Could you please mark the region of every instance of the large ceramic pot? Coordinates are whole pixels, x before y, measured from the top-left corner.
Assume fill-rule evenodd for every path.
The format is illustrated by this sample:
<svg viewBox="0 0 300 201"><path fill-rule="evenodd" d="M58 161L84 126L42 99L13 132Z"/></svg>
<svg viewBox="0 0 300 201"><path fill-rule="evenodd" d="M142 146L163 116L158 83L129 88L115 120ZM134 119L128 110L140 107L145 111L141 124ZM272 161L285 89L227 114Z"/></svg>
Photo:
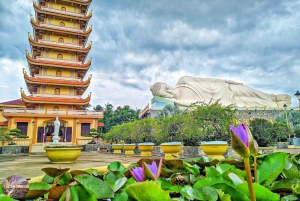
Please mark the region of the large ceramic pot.
<svg viewBox="0 0 300 201"><path fill-rule="evenodd" d="M133 155L134 154L134 150L136 146L135 144L124 144L123 147L125 151L125 154L128 155Z"/></svg>
<svg viewBox="0 0 300 201"><path fill-rule="evenodd" d="M81 153L82 147L65 147L51 148L45 147L44 149L46 152L46 156L51 162L52 163L73 163L79 157Z"/></svg>
<svg viewBox="0 0 300 201"><path fill-rule="evenodd" d="M300 146L300 138L292 138L293 145L296 146Z"/></svg>
<svg viewBox="0 0 300 201"><path fill-rule="evenodd" d="M114 150L113 153L122 153L123 144L112 144L112 149Z"/></svg>
<svg viewBox="0 0 300 201"><path fill-rule="evenodd" d="M165 153L165 157L163 158L168 159L179 159L179 155L178 153L180 152L182 145L182 143L180 142L166 142L168 143L163 143L161 144L161 148L164 152Z"/></svg>
<svg viewBox="0 0 300 201"><path fill-rule="evenodd" d="M150 142L145 142L143 143L139 143L138 146L139 150L141 151L140 156L152 156L151 150L152 151L154 147L154 143Z"/></svg>
<svg viewBox="0 0 300 201"><path fill-rule="evenodd" d="M202 141L201 143L201 147L203 151L207 156L208 157L213 159L217 159L219 160L224 159L224 156L223 156L226 152L228 147L228 143L225 141L213 141L205 142L207 141Z"/></svg>

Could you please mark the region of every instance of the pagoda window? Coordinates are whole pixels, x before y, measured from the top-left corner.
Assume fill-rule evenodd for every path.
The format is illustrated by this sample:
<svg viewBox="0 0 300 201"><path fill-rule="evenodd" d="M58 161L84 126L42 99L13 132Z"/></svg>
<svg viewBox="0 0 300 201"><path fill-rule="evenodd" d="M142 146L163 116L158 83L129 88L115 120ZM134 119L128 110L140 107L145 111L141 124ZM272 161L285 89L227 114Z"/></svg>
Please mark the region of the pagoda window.
<svg viewBox="0 0 300 201"><path fill-rule="evenodd" d="M58 40L59 43L64 43L64 40L61 36Z"/></svg>
<svg viewBox="0 0 300 201"><path fill-rule="evenodd" d="M77 28L77 23L73 22L73 28Z"/></svg>
<svg viewBox="0 0 300 201"><path fill-rule="evenodd" d="M66 7L61 7L61 9L62 11L66 11Z"/></svg>
<svg viewBox="0 0 300 201"><path fill-rule="evenodd" d="M60 77L62 74L63 73L59 70L56 71L56 76Z"/></svg>
<svg viewBox="0 0 300 201"><path fill-rule="evenodd" d="M69 88L69 94L72 95L73 95L73 88Z"/></svg>
<svg viewBox="0 0 300 201"><path fill-rule="evenodd" d="M43 71L43 75L47 75L47 68L44 68Z"/></svg>
<svg viewBox="0 0 300 201"><path fill-rule="evenodd" d="M63 59L63 55L62 54L58 54L57 57L58 60L62 60Z"/></svg>
<svg viewBox="0 0 300 201"><path fill-rule="evenodd" d="M50 9L51 8L53 8L53 3L51 1L49 4Z"/></svg>
<svg viewBox="0 0 300 201"><path fill-rule="evenodd" d="M74 61L75 59L75 55L73 54L71 54L71 60Z"/></svg>
<svg viewBox="0 0 300 201"><path fill-rule="evenodd" d="M76 41L76 39L74 38L72 38L72 44L77 44Z"/></svg>
<svg viewBox="0 0 300 201"><path fill-rule="evenodd" d="M74 71L72 69L70 72L70 77L74 77Z"/></svg>
<svg viewBox="0 0 300 201"><path fill-rule="evenodd" d="M54 106L53 109L53 111L59 111L59 107L58 106Z"/></svg>
<svg viewBox="0 0 300 201"><path fill-rule="evenodd" d="M50 35L48 34L46 34L46 40L50 40Z"/></svg>
<svg viewBox="0 0 300 201"><path fill-rule="evenodd" d="M45 51L45 57L49 57L49 51Z"/></svg>
<svg viewBox="0 0 300 201"><path fill-rule="evenodd" d="M81 135L89 134L90 128L90 123L82 123L81 126Z"/></svg>
<svg viewBox="0 0 300 201"><path fill-rule="evenodd" d="M23 135L27 135L27 133L28 123L26 122L17 122L17 128L21 130L21 134Z"/></svg>
<svg viewBox="0 0 300 201"><path fill-rule="evenodd" d="M60 89L59 88L55 88L54 93L55 95L59 95L60 93Z"/></svg>
<svg viewBox="0 0 300 201"><path fill-rule="evenodd" d="M40 109L43 110L44 108L44 104L40 104Z"/></svg>
<svg viewBox="0 0 300 201"><path fill-rule="evenodd" d="M64 28L65 24L64 22L60 22L59 26L63 26Z"/></svg>
<svg viewBox="0 0 300 201"><path fill-rule="evenodd" d="M76 7L74 7L74 12L77 13L78 12L78 8Z"/></svg>
<svg viewBox="0 0 300 201"><path fill-rule="evenodd" d="M72 106L68 106L68 110L71 111L72 110Z"/></svg>

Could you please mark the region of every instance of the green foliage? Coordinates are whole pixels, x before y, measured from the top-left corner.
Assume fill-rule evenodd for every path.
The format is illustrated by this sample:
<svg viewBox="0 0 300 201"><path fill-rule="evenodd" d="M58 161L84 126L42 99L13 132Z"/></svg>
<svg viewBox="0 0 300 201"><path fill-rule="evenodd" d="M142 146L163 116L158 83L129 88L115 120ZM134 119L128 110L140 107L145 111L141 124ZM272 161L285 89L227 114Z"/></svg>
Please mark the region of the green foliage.
<svg viewBox="0 0 300 201"><path fill-rule="evenodd" d="M100 110L104 110L104 118L99 121L105 124L104 125L102 132L105 133L106 133L114 126L133 121L138 119L138 115L140 111L139 109L135 110L131 108L127 105L123 106L124 107L118 106L114 111L114 108L112 104L108 103L103 107L99 105L98 105L93 109Z"/></svg>
<svg viewBox="0 0 300 201"><path fill-rule="evenodd" d="M273 124L267 120L265 119L256 118L256 119L251 120L250 125L250 130L254 138L257 142L259 146L264 147L270 146L274 146L280 139L284 139L288 138L289 129L285 123L278 121L274 122Z"/></svg>
<svg viewBox="0 0 300 201"><path fill-rule="evenodd" d="M210 141L214 140L229 141L230 137L229 126L234 124L234 118L235 120L234 112L235 112L231 106L223 106L217 102L207 104L201 102L191 106L188 110L191 111L186 114L183 131L183 135L187 138L191 140L195 141L199 144L200 141Z"/></svg>
<svg viewBox="0 0 300 201"><path fill-rule="evenodd" d="M289 129L288 131L290 132L291 136L300 137L300 112L298 111L294 111L290 112L286 111L279 114L276 120L277 121L287 124Z"/></svg>
<svg viewBox="0 0 300 201"><path fill-rule="evenodd" d="M7 127L0 127L0 142L4 140L9 140L12 138L8 135L8 131Z"/></svg>
<svg viewBox="0 0 300 201"><path fill-rule="evenodd" d="M101 173L94 169L82 170L73 170L69 172L69 168L43 168L42 171L46 173L42 182L38 182L30 183L29 190L26 196L26 200L43 200L47 199L60 200L87 200L89 201L110 199L114 201L132 200L136 201L159 200L198 200L249 201L250 197L247 182L243 179L245 175L245 171L241 161L235 160L223 160L221 161L209 159L205 157L200 157L187 160L162 160L162 170L157 181L150 181L136 182L129 170L132 166L125 168L120 162L113 162L108 165L107 172ZM294 159L288 159L288 154L282 152L279 152L260 157L258 172L259 182L253 184L256 201L262 201L269 200L280 201L280 193L290 200L295 200L300 198L300 177L299 175L300 163L295 163L297 170L285 169L288 167L287 163L292 160L298 160L300 155L295 155L291 157ZM136 164L140 166L144 163L151 164L152 159L141 159ZM3 192L0 191L0 200L10 198L4 197Z"/></svg>

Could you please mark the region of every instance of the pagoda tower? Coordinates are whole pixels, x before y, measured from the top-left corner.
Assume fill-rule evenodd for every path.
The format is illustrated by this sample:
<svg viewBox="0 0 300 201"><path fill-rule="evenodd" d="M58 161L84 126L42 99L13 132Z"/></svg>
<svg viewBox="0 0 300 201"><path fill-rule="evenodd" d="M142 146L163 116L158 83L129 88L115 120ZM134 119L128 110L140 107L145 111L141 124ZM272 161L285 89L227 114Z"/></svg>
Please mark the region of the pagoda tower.
<svg viewBox="0 0 300 201"><path fill-rule="evenodd" d="M60 135L63 142L74 144L85 134L88 134L91 128L97 129L99 125L97 121L103 117L103 112L86 110L91 98L91 92L86 97L82 97L91 82L92 74L85 78L90 67L92 59L87 60L87 55L91 49L92 43L87 44L88 38L92 31L92 26L87 28L89 20L92 16L92 10L87 14L88 9L92 0L41 0L32 3L35 11L35 17L31 16L31 22L33 29L33 36L28 32L28 38L32 52L26 51L26 58L28 62L28 72L23 68L24 79L30 96L21 87L21 96L26 106L21 117L17 111L13 111L9 108L3 110L3 116L7 118L9 127L18 127L18 123L25 125L27 122L27 135L32 138L33 144L43 143L51 141L51 136L53 128L53 123L56 117L59 118L61 125Z"/></svg>

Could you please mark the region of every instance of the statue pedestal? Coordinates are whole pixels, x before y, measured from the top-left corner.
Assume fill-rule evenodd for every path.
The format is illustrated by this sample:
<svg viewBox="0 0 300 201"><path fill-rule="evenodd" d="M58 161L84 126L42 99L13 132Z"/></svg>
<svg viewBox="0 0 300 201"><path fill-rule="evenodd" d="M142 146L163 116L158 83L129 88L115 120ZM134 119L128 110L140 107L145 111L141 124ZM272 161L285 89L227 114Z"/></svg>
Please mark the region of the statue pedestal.
<svg viewBox="0 0 300 201"><path fill-rule="evenodd" d="M58 136L53 136L52 141L53 139L53 143L58 143L60 139L60 137Z"/></svg>

